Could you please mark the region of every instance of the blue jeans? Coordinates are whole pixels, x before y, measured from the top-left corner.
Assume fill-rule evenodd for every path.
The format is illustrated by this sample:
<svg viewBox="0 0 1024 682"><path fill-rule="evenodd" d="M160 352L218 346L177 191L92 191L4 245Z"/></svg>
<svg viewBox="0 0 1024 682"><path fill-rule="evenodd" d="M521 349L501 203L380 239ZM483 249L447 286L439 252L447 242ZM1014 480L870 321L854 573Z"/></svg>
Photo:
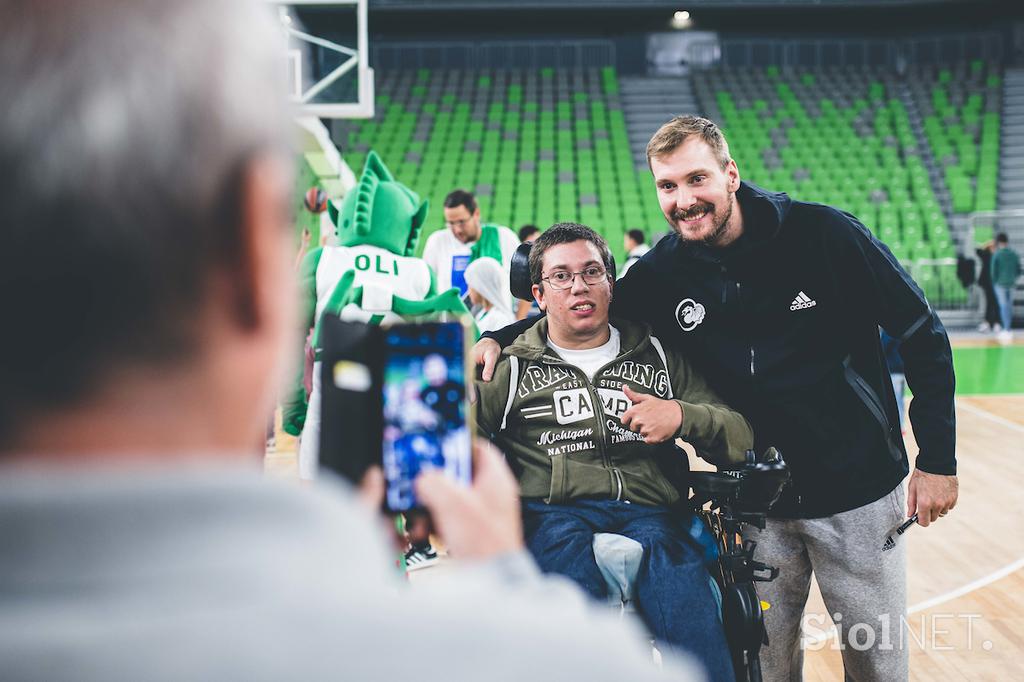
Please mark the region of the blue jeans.
<svg viewBox="0 0 1024 682"><path fill-rule="evenodd" d="M594 533L603 532L617 533L637 541L644 547L644 554L635 588L637 611L657 641L696 657L705 667L710 680L728 682L734 680L732 664L714 599L709 588L702 547L688 533L690 517L661 507L646 506L608 500L582 500L566 505L550 505L538 500L523 500L524 531L528 548L543 571L568 576L597 599L607 598L606 583L596 563L592 547Z"/></svg>
<svg viewBox="0 0 1024 682"><path fill-rule="evenodd" d="M1013 286L1005 286L997 284L993 284L993 288L997 299L1003 329L1007 331L1011 329L1013 309L1012 308L1012 300Z"/></svg>

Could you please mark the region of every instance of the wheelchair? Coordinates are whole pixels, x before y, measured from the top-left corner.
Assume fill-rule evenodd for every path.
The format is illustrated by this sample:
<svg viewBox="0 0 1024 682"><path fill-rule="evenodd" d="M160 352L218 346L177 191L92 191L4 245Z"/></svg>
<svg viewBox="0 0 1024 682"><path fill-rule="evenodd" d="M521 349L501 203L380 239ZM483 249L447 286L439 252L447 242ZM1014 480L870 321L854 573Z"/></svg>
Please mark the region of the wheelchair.
<svg viewBox="0 0 1024 682"><path fill-rule="evenodd" d="M789 479L789 471L779 452L771 447L760 459L751 451L747 451L745 462L737 468L715 472L694 472L686 474L693 493L685 503L696 515L698 527L690 530L695 537L701 530L700 525L710 533L715 542L718 558L709 569L712 593L718 604L737 682L758 682L762 680L759 656L760 647L768 643L763 618L764 606L757 594L755 583L775 580L779 569L755 560L756 542L741 538L743 523L764 529L768 511L778 498ZM640 543L617 534L599 533L594 535L593 546L596 560L608 587L610 604L625 612L631 610L633 589L643 553ZM685 458L685 453L673 446L677 460Z"/></svg>
<svg viewBox="0 0 1024 682"><path fill-rule="evenodd" d="M722 617L727 642L732 656L737 682L761 682L761 677L759 651L768 641L763 618L764 605L758 597L755 584L759 582L769 582L777 578L779 569L755 560L754 555L757 543L751 540L743 541L741 534L743 524L750 524L764 530L768 510L777 501L789 479L789 471L779 452L772 447L759 459L752 450L746 452L746 463L733 470L716 472L695 472L690 474L693 493L690 502L697 514L702 518L716 540L719 552L718 563L711 573L722 593Z"/></svg>
<svg viewBox="0 0 1024 682"><path fill-rule="evenodd" d="M768 510L778 499L789 478L789 471L779 452L772 447L759 459L752 450L746 452L746 462L737 467L717 472L690 472L685 474L693 493L679 510L695 512L698 526L690 531L696 537L705 528L716 544L718 558L709 569L712 593L718 604L737 682L758 682L762 680L758 651L768 643L763 618L764 606L757 594L755 583L775 580L779 569L755 560L756 541L742 541L741 533L744 523L764 529ZM609 591L609 603L625 612L631 610L633 589L643 553L640 543L620 535L609 533L597 533L593 541L594 554ZM676 462L685 461L685 452L672 445L672 456Z"/></svg>

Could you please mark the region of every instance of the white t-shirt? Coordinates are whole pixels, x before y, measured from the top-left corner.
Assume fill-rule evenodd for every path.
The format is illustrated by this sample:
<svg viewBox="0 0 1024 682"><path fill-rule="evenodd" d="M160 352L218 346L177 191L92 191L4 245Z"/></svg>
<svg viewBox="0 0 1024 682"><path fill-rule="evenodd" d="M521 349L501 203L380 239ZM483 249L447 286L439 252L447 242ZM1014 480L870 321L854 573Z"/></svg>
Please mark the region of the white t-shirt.
<svg viewBox="0 0 1024 682"><path fill-rule="evenodd" d="M647 244L640 244L627 254L627 259L617 277L617 279L621 279L632 266L634 264L651 249Z"/></svg>
<svg viewBox="0 0 1024 682"><path fill-rule="evenodd" d="M436 278L436 289L439 294L453 287L458 288L462 296L466 296L467 288L464 277L464 272L470 261L472 243L464 243L458 240L449 229L445 228L432 233L428 238L423 253L423 259L432 269ZM519 245L518 237L510 228L502 226L496 226L498 230L502 256L502 267L505 274L504 291L509 291L508 276L511 259Z"/></svg>
<svg viewBox="0 0 1024 682"><path fill-rule="evenodd" d="M581 350L573 350L561 348L548 339L547 344L566 362L584 371L590 381L593 381L595 372L618 356L620 349L620 335L616 328L609 324L610 338L605 344L594 348Z"/></svg>
<svg viewBox="0 0 1024 682"><path fill-rule="evenodd" d="M500 309L496 307L493 307L487 311L481 310L476 317L476 323L481 334L488 332L498 331L504 327L513 323L516 321L515 316L509 312Z"/></svg>

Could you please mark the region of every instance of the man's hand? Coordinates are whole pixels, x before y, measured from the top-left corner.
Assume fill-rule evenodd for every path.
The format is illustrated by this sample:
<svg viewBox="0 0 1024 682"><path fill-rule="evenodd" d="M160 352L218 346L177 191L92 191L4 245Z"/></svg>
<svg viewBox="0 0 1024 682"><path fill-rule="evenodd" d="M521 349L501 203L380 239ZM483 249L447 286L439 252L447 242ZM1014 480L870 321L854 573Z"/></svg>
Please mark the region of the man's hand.
<svg viewBox="0 0 1024 682"><path fill-rule="evenodd" d="M661 443L674 438L682 425L683 411L677 402L658 398L652 395L635 392L626 385L623 385L623 391L632 404L621 417L622 424L627 428L642 435L645 443L652 444Z"/></svg>
<svg viewBox="0 0 1024 682"><path fill-rule="evenodd" d="M492 379L494 370L501 353L501 346L494 339L482 338L472 347L472 359L474 364L483 366L481 377L483 381L488 382Z"/></svg>
<svg viewBox="0 0 1024 682"><path fill-rule="evenodd" d="M424 506L430 511L434 527L454 556L463 559L486 559L502 554L521 550L524 546L517 482L498 451L488 443L478 441L473 448L474 481L470 489L459 485L439 471L424 471L415 481L416 494Z"/></svg>
<svg viewBox="0 0 1024 682"><path fill-rule="evenodd" d="M944 516L955 507L958 497L958 481L955 475L951 476L934 474L915 469L910 479L908 487L907 513L910 517L916 512L918 516L918 524L924 527Z"/></svg>

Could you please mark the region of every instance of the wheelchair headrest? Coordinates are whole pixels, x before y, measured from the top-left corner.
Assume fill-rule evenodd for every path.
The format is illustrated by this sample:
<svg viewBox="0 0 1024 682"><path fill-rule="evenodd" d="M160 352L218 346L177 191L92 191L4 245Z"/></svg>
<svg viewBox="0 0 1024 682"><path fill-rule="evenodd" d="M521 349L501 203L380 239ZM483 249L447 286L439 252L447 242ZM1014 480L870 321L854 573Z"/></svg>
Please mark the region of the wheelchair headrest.
<svg viewBox="0 0 1024 682"><path fill-rule="evenodd" d="M518 246L512 257L510 267L510 289L513 296L521 300L533 301L532 288L529 266L529 255L533 242L524 242Z"/></svg>
<svg viewBox="0 0 1024 682"><path fill-rule="evenodd" d="M524 242L518 246L512 257L510 267L510 291L515 298L533 302L532 285L529 264L529 256L533 242ZM611 257L611 273L612 281L616 276L616 268L614 257Z"/></svg>

